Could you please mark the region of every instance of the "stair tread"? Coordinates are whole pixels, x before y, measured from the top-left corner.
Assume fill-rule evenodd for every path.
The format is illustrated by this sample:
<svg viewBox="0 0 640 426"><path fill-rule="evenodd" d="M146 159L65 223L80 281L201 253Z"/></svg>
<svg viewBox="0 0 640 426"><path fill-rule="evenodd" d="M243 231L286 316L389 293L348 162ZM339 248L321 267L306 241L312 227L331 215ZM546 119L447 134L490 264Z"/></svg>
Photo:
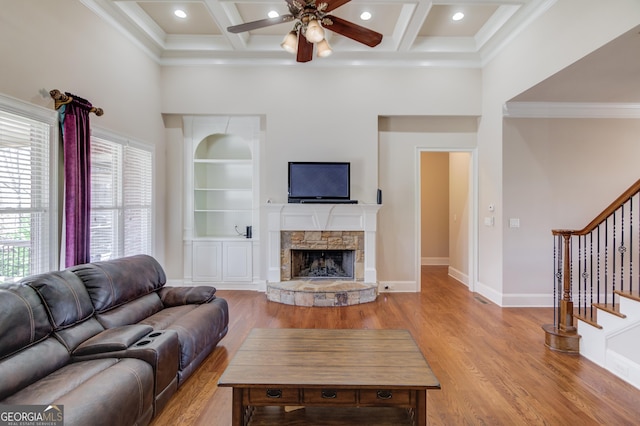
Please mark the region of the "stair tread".
<svg viewBox="0 0 640 426"><path fill-rule="evenodd" d="M609 303L605 304L599 303L594 303L593 306L601 310L609 313L613 315L617 316L621 318L626 318L626 315L620 312L620 306L618 303L614 304Z"/></svg>
<svg viewBox="0 0 640 426"><path fill-rule="evenodd" d="M640 302L640 292L638 291L624 291L616 290L615 293L621 296Z"/></svg>

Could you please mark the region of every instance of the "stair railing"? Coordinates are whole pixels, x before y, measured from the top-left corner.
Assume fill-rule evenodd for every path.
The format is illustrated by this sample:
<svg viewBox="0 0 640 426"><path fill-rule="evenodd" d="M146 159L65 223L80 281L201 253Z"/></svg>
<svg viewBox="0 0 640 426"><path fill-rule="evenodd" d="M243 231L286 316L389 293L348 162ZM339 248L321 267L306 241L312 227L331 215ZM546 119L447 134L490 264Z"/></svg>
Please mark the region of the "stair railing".
<svg viewBox="0 0 640 426"><path fill-rule="evenodd" d="M543 326L547 335L546 344L553 349L575 353L579 349L574 318L577 317L594 326L599 327L596 320L597 308L618 315L618 302L620 293L636 294L640 287L640 275L637 270L640 263L640 182L639 179L584 228L580 230L553 230L554 240L554 325Z"/></svg>

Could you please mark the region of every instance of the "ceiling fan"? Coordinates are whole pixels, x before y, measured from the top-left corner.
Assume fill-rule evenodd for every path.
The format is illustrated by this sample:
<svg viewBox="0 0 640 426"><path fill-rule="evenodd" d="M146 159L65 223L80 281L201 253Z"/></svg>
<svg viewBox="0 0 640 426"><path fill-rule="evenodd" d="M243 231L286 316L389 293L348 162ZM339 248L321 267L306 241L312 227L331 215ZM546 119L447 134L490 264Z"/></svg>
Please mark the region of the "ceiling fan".
<svg viewBox="0 0 640 426"><path fill-rule="evenodd" d="M294 28L286 35L281 47L291 53L296 53L296 62L309 62L312 58L315 43L317 49L317 56L324 57L330 55L332 50L324 36L324 28L371 47L377 46L381 41L383 36L379 33L338 17L327 14L333 10L349 2L351 0L328 0L320 2L316 5L316 0L284 0L288 3L289 14L263 19L228 27L227 31L234 33L240 33L287 22L295 21Z"/></svg>

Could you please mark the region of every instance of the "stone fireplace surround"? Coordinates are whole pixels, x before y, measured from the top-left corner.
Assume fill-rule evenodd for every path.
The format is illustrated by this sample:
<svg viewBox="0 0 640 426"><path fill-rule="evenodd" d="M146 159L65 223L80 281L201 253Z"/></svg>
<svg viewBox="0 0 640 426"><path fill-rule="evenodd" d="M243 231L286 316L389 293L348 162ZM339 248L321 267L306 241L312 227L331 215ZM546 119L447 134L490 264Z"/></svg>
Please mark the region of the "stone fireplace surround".
<svg viewBox="0 0 640 426"><path fill-rule="evenodd" d="M306 306L341 306L374 301L377 295L376 240L377 212L381 206L368 204L266 204L268 231L267 264L267 296L270 301ZM355 279L343 280L291 280L291 249L335 248L355 250Z"/></svg>
<svg viewBox="0 0 640 426"><path fill-rule="evenodd" d="M297 250L351 250L355 252L355 258L354 277L356 281L362 281L364 278L364 232L360 231L281 231L281 281L288 281L294 279L295 275L292 269L293 263L292 251Z"/></svg>

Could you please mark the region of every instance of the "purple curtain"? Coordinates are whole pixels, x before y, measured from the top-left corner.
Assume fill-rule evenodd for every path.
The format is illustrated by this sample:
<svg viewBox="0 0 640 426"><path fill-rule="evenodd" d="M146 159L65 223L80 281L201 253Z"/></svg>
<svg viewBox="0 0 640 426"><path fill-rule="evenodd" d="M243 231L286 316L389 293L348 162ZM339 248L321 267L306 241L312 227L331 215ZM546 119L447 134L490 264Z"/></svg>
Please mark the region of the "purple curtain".
<svg viewBox="0 0 640 426"><path fill-rule="evenodd" d="M90 123L89 116L92 105L88 101L66 92L73 100L59 109L61 130L63 138L65 213L65 267L86 263L90 262L90 196L91 192L90 147Z"/></svg>

